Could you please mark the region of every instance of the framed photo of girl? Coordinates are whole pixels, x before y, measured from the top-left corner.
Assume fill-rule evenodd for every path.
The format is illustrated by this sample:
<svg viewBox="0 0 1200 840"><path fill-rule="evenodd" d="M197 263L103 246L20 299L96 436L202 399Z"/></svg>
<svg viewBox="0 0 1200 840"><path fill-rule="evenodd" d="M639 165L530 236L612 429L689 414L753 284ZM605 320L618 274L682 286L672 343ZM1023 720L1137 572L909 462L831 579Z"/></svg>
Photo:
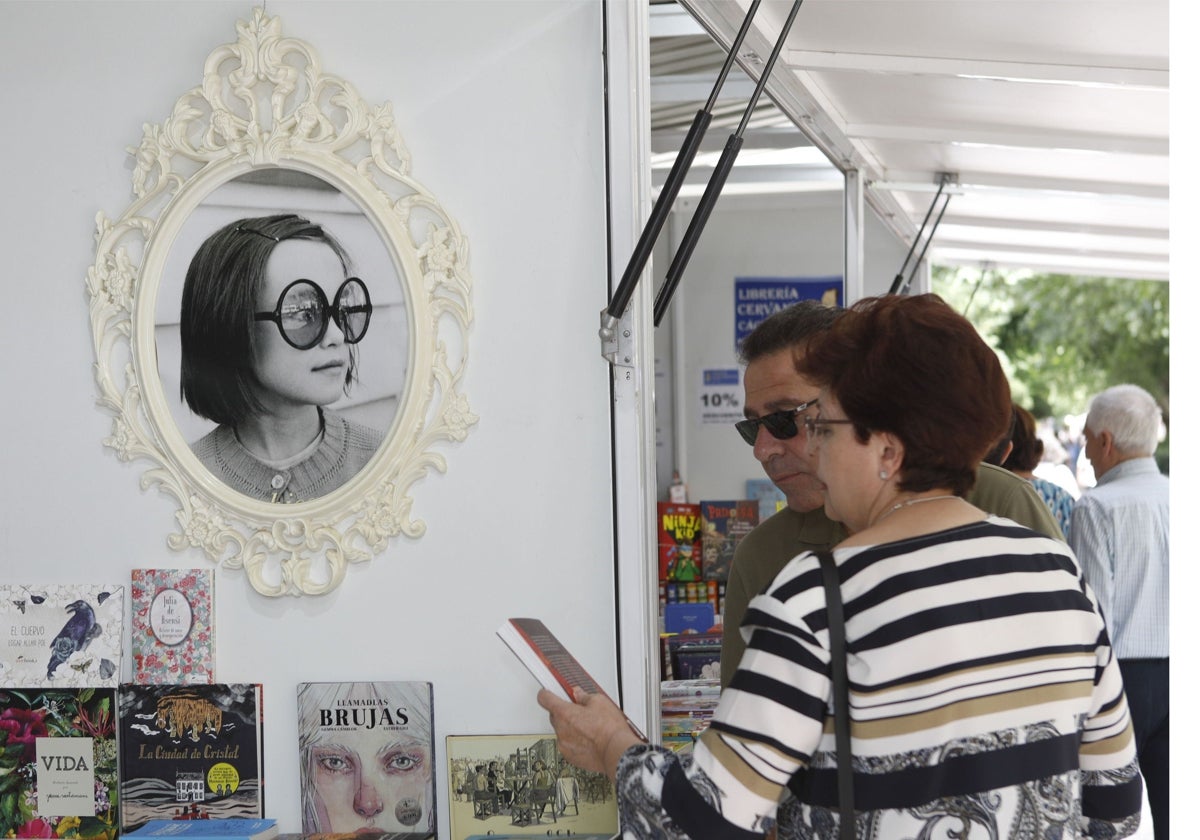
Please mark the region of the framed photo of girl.
<svg viewBox="0 0 1200 840"><path fill-rule="evenodd" d="M299 171L277 168L251 171L216 188L188 215L170 248L158 290L155 325L158 371L174 422L203 465L231 488L255 499L294 503L319 498L352 480L378 450L404 399L409 348L408 309L404 285L380 236L360 208L324 180Z"/></svg>
<svg viewBox="0 0 1200 840"><path fill-rule="evenodd" d="M462 441L476 420L458 386L465 367L472 314L467 239L431 194L410 175L411 164L387 106L368 106L345 81L322 72L310 44L281 36L280 21L255 8L252 21L237 25L238 43L221 45L208 57L202 85L183 94L162 126L147 125L134 155L134 202L120 219L97 214L97 258L88 275L100 402L114 415L112 434L104 441L121 459L153 462L142 481L174 497L181 506L167 544L178 550L199 548L213 561L244 568L253 587L264 594L324 594L340 584L348 564L370 558L398 533L419 538L426 524L409 519L411 485L432 467L444 470L444 457L430 448L444 440ZM242 56L263 56L252 69L241 67Z"/></svg>

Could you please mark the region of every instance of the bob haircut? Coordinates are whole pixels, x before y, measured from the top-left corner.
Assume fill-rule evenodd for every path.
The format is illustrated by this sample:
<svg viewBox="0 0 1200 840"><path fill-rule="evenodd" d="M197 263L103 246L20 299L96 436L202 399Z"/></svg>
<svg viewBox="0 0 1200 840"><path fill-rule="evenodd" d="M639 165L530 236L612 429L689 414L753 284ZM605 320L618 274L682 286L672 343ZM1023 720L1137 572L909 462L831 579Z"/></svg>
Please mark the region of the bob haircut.
<svg viewBox="0 0 1200 840"><path fill-rule="evenodd" d="M857 438L865 443L872 431L893 433L904 443L905 453L897 486L914 493L944 487L961 496L972 488L980 460L1008 429L1011 419L1011 391L998 359L969 322L935 294L908 297L892 295L864 299L854 304L823 334L812 338L803 357L797 360L797 370L832 393L853 423Z"/></svg>
<svg viewBox="0 0 1200 840"><path fill-rule="evenodd" d="M238 219L213 233L200 245L188 268L183 289L181 307L181 395L193 413L220 424L235 426L247 417L264 411L256 395L252 338L255 323L254 316L269 257L279 243L292 239L313 240L326 243L337 255L345 272L349 274L350 260L343 246L318 224L293 214ZM357 373L357 347L352 345L344 389L347 393Z"/></svg>
<svg viewBox="0 0 1200 840"><path fill-rule="evenodd" d="M1008 470L1023 472L1032 472L1040 463L1044 450L1044 445L1037 435L1036 420L1030 412L1022 407L1014 404L1013 409L1015 421L1011 440L1013 447L1003 465Z"/></svg>

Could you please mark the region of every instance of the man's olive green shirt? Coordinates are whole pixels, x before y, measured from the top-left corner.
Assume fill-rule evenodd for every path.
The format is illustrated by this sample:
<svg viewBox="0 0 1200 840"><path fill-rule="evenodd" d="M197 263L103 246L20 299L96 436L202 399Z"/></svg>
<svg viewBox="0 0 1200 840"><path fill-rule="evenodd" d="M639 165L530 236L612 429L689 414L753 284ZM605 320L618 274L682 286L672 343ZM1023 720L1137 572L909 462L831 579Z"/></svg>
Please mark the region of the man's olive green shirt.
<svg viewBox="0 0 1200 840"><path fill-rule="evenodd" d="M721 658L721 686L727 687L746 648L739 628L750 600L764 589L792 558L807 551L827 550L848 537L843 527L826 516L822 507L807 513L800 513L786 507L756 527L742 539L736 548L726 587ZM1004 469L983 462L978 472L975 487L966 495L967 501L986 512L1001 516L1064 542L1065 538L1055 518L1030 482Z"/></svg>

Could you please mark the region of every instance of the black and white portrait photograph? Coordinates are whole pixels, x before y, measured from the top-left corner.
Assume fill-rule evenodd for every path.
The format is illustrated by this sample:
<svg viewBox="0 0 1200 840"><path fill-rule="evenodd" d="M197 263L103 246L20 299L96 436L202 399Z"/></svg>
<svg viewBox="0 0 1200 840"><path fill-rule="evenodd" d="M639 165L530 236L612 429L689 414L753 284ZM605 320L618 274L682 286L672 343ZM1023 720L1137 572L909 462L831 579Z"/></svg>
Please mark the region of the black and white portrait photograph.
<svg viewBox="0 0 1200 840"><path fill-rule="evenodd" d="M238 493L268 502L299 503L323 497L354 479L382 446L403 402L408 371L410 319L401 275L376 227L351 198L324 180L297 170L273 168L252 171L215 189L188 215L168 252L155 306L155 338L159 374L170 410L181 435L204 468Z"/></svg>

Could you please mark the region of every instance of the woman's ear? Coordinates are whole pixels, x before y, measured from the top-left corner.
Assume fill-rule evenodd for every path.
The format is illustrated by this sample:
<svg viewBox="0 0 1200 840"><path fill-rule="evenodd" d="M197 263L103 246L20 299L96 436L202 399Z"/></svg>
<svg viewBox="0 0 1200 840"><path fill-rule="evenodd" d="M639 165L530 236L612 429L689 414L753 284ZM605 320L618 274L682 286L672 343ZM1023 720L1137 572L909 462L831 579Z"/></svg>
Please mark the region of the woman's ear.
<svg viewBox="0 0 1200 840"><path fill-rule="evenodd" d="M880 471L885 472L889 475L897 475L903 466L904 454L904 444L898 437L889 432L877 432Z"/></svg>

